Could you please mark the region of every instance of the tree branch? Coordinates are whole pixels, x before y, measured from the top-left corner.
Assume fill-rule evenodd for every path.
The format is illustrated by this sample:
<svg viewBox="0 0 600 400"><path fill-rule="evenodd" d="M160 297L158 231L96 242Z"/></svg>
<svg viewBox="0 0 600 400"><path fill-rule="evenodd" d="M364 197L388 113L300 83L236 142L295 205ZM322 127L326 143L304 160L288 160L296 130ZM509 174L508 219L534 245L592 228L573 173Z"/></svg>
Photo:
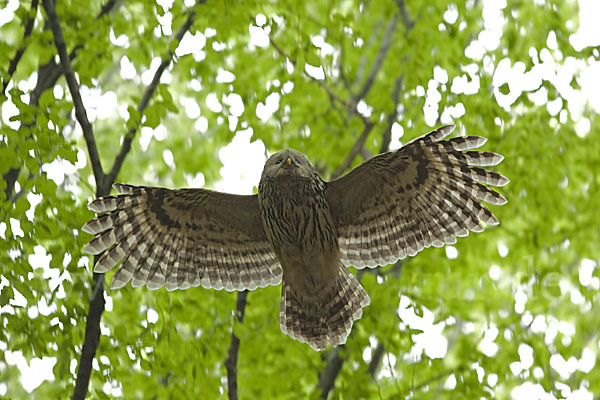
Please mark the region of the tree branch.
<svg viewBox="0 0 600 400"><path fill-rule="evenodd" d="M43 7L46 11L64 74L73 100L77 119L83 131L97 185L97 194L101 195L107 190L103 184L105 176L102 170L92 129L87 116L81 97L78 84L76 80L66 48L59 19L52 0L42 0ZM87 392L92 369L92 363L95 356L100 338L100 319L105 307L104 292L104 274L94 274L94 286L86 323L85 337L81 357L78 368L76 384L73 392L72 399L85 399ZM98 259L97 255L94 259L94 265Z"/></svg>
<svg viewBox="0 0 600 400"><path fill-rule="evenodd" d="M271 44L281 56L287 59L294 65L296 64L295 60L290 59L287 55L283 50L272 37L272 36L269 35L269 40Z"/></svg>
<svg viewBox="0 0 600 400"><path fill-rule="evenodd" d="M39 106L39 99L42 93L48 89L54 86L62 74L62 67L55 62L54 57L45 64L41 65L38 69L37 74L38 78L35 87L31 93L29 105ZM20 168L12 168L3 176L7 184L5 191L7 199L11 198L17 180L20 172ZM118 4L116 0L110 0L104 4L101 10L95 19L98 19L113 11L116 5ZM76 56L76 51L83 47L80 43L70 52L69 57L72 62Z"/></svg>
<svg viewBox="0 0 600 400"><path fill-rule="evenodd" d="M339 177L352 163L357 154L359 154L364 145L367 137L373 128L373 123L365 116L358 112L353 98L349 101L342 98L332 91L330 87L323 81L315 79L304 70L303 73L322 87L326 91L330 98L345 106L348 111L348 116L358 115L361 119L364 125L363 131L355 143L348 156L344 162L335 170L331 177L333 179ZM295 61L290 59L287 55L271 36L269 36L270 42L277 51L277 52L295 65Z"/></svg>
<svg viewBox="0 0 600 400"><path fill-rule="evenodd" d="M410 15L408 11L404 0L395 0L396 3L399 9L403 22L405 26L405 31L404 36L407 37L409 32L414 28L415 24Z"/></svg>
<svg viewBox="0 0 600 400"><path fill-rule="evenodd" d="M344 171L350 167L355 158L359 153L363 147L367 137L373 128L373 123L365 117L363 121L365 125L363 131L355 143L350 152L344 161L333 173L331 177L334 179L338 178Z"/></svg>
<svg viewBox="0 0 600 400"><path fill-rule="evenodd" d="M137 109L141 118L151 99L160 81L162 75L167 68L171 64L173 53L170 49L167 56L163 58L151 82L146 89L138 105ZM123 143L110 171L107 176L107 180L112 184L116 179L122 167L124 160L131 149L131 145L141 122L141 119L136 125L128 130L123 141ZM180 42L185 34L193 24L195 17L195 10L191 9L184 25L180 28L175 36L176 42ZM206 0L198 0L195 5L204 4Z"/></svg>
<svg viewBox="0 0 600 400"><path fill-rule="evenodd" d="M368 52L364 51L362 54L360 60L356 69L353 85L358 86L363 79L364 74L369 56ZM383 26L381 15L377 21L369 37L364 45L365 49L371 48L376 42L379 35L379 33Z"/></svg>
<svg viewBox="0 0 600 400"><path fill-rule="evenodd" d="M385 346L380 342L375 349L375 350L372 354L370 364L369 362L368 372L371 377L371 379L375 380L375 376L380 364L383 357L383 355L385 351Z"/></svg>
<svg viewBox="0 0 600 400"><path fill-rule="evenodd" d="M392 99L394 107L393 111L388 115L386 128L382 135L382 143L380 149L380 153L387 152L391 141L391 130L394 123L398 115L398 108L399 98L403 82L404 77L402 75L396 79L394 86L394 90L392 94Z"/></svg>
<svg viewBox="0 0 600 400"><path fill-rule="evenodd" d="M7 79L3 82L2 93L4 95L14 72L15 72L18 64L25 51L26 47L25 41L31 34L33 27L38 6L39 0L32 0L28 18L25 24L25 28L22 42L13 59L11 59L9 67L7 73Z"/></svg>
<svg viewBox="0 0 600 400"><path fill-rule="evenodd" d="M100 11L98 15L94 18L97 20L110 13L113 9L117 3L117 0L109 0L102 6Z"/></svg>
<svg viewBox="0 0 600 400"><path fill-rule="evenodd" d="M458 373L466 369L466 367L462 366L459 367L447 370L439 374L427 379L424 381L416 385L411 387L411 391L414 392L432 383L440 380L455 373Z"/></svg>
<svg viewBox="0 0 600 400"><path fill-rule="evenodd" d="M327 399L329 393L332 389L342 367L345 359L340 356L340 349L345 349L345 344L341 344L332 350L327 357L327 362L325 367L319 375L319 379L316 388L321 390L321 399ZM362 269L357 272L356 278L360 282L366 270Z"/></svg>
<svg viewBox="0 0 600 400"><path fill-rule="evenodd" d="M374 63L362 88L356 96L351 101L352 104L365 97L370 90L381 68L392 43L393 35L396 28L399 16L395 15L388 24ZM367 137L374 126L369 119L361 115L365 127L345 161L333 172L332 177L337 178L351 165L354 159L362 150ZM388 150L391 139L391 128L397 116L397 106L403 82L403 75L396 79L392 96L394 104L394 111L388 116L386 129L382 136L382 143L379 153L382 153ZM405 35L414 26L414 22L410 18L403 0L396 0L400 9L400 13L406 26L406 30Z"/></svg>
<svg viewBox="0 0 600 400"><path fill-rule="evenodd" d="M84 400L87 394L92 370L92 364L99 344L100 336L100 319L105 308L104 289L105 274L93 273L93 281L94 289L90 300L90 304L86 321L85 333L80 360L78 365L76 383L71 399L74 400ZM99 257L100 256L94 256L94 266Z"/></svg>
<svg viewBox="0 0 600 400"><path fill-rule="evenodd" d="M345 100L335 93L332 90L324 81L315 78L307 73L306 70L302 70L303 74L321 86L327 93L330 97L341 104L345 107L352 110L354 113L356 110L356 104ZM296 60L291 59L277 43L270 35L269 40L270 42L279 54L291 62L296 67Z"/></svg>
<svg viewBox="0 0 600 400"><path fill-rule="evenodd" d="M387 55L392 42L394 32L395 32L399 16L397 13L388 23L373 65L362 88L355 97L356 102L366 96L370 90L374 82L377 75L380 70Z"/></svg>
<svg viewBox="0 0 600 400"><path fill-rule="evenodd" d="M3 179L6 181L5 196L6 201L10 201L10 199L14 197L13 194L15 184L18 178L20 172L20 168L10 168L7 172L3 174Z"/></svg>
<svg viewBox="0 0 600 400"><path fill-rule="evenodd" d="M111 12L117 4L117 0L111 0L107 2L101 7L100 13L99 11L98 15L93 19L98 20L100 19L104 16ZM80 43L75 45L69 54L69 59L70 57L71 61L77 57L77 52L84 47L84 45Z"/></svg>
<svg viewBox="0 0 600 400"><path fill-rule="evenodd" d="M41 95L45 91L55 85L62 74L62 69L61 65L57 64L53 58L46 63L40 66L37 73L38 78L35 87L30 96L30 105L37 106ZM6 172L3 177L7 184L5 190L6 198L10 199L14 190L14 187L20 172L20 168L13 168ZM100 18L112 11L117 2L112 0L106 3L105 3L96 19ZM71 61L76 57L75 50L84 46L79 45L70 53L69 57Z"/></svg>
<svg viewBox="0 0 600 400"><path fill-rule="evenodd" d="M343 344L338 346L330 352L327 359L327 363L325 367L319 376L319 380L317 386L317 388L321 390L321 399L327 399L329 393L332 389L334 385L336 379L340 372L344 362L344 359L340 357L339 353L339 349L346 346Z"/></svg>
<svg viewBox="0 0 600 400"><path fill-rule="evenodd" d="M39 104L39 98L44 91L55 85L56 82L62 74L61 66L56 63L53 57L47 63L38 67L37 75L38 77L36 84L30 95L29 105L37 107ZM18 167L9 169L3 176L7 184L5 189L6 199L12 199L9 201L13 202L17 199L13 195L14 188L22 168ZM25 124L26 128L35 125L35 120L31 123ZM23 124L20 125L19 129L22 129Z"/></svg>
<svg viewBox="0 0 600 400"><path fill-rule="evenodd" d="M25 43L27 38L31 35L37 11L39 0L32 0L30 11L30 15L25 25L23 40L23 42L17 51L14 57L11 61L7 73L7 79L3 82L2 93L4 96L7 88L21 58L25 51L26 47ZM20 168L10 168L3 176L7 185L6 186L5 191L7 202L11 199L16 200L18 196L12 196L13 191L20 172Z"/></svg>
<svg viewBox="0 0 600 400"><path fill-rule="evenodd" d="M76 385L72 397L73 400L83 400L87 395L92 368L92 361L95 356L99 342L100 336L100 319L103 312L105 304L104 295L104 284L105 274L94 274L94 290L90 302L90 306L86 322L86 329L83 347L77 375ZM118 167L115 172L115 165L111 171L115 176L101 174L101 179L96 178L98 197L109 194L111 186L119 170L122 163L130 148L130 139L127 151L123 151L124 143L120 153L122 158ZM164 71L170 62L170 57L168 63L161 69L163 62L159 68L160 73L157 71L152 82L154 85L152 90L147 89L140 103L141 110L145 109L160 79L160 76ZM184 25L185 30L180 29L177 36L179 42L192 23L194 13L193 10ZM105 5L100 13L99 17L108 12ZM46 8L46 1L51 5L52 0L43 0L44 7ZM97 255L94 259L94 266L98 258ZM61 59L61 64L64 55L66 55L66 49ZM131 135L131 140L133 137L134 131ZM92 158L92 164L95 162ZM71 53L75 56L74 52Z"/></svg>
<svg viewBox="0 0 600 400"><path fill-rule="evenodd" d="M397 107L400 100L400 94L403 84L404 76L400 76L395 81L392 97L394 108L393 112L389 115L388 115L386 128L382 135L382 142L379 153L382 153L388 151L391 140L391 129L398 115ZM404 36L407 37L409 33L413 28L415 24L411 18L406 7L404 0L396 0L405 28Z"/></svg>
<svg viewBox="0 0 600 400"><path fill-rule="evenodd" d="M345 59L345 52L343 44L343 42L340 46L340 50L339 71L339 75L341 78L343 83L351 98L354 98L352 89L350 82L344 71Z"/></svg>
<svg viewBox="0 0 600 400"><path fill-rule="evenodd" d="M53 0L42 0L43 7L46 11L54 37L55 44L66 80L74 103L76 117L82 129L84 138L86 142L95 179L99 187L104 179L104 173L102 169L100 160L91 125L88 119L87 114L80 95L79 86L75 77L67 51L59 19L56 13Z"/></svg>
<svg viewBox="0 0 600 400"><path fill-rule="evenodd" d="M228 386L228 396L229 400L237 400L238 396L237 389L237 363L240 344L240 339L232 332L231 337L231 341L227 357L225 361L225 365L227 370ZM236 303L236 318L241 323L243 323L248 292L249 291L245 290L238 293Z"/></svg>

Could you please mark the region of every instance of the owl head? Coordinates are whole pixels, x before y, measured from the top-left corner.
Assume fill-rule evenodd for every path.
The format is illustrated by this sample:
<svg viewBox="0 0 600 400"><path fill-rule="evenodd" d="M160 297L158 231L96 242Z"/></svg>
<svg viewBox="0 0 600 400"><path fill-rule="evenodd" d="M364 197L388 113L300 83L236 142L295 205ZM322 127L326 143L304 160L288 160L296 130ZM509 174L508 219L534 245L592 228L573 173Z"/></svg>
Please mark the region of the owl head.
<svg viewBox="0 0 600 400"><path fill-rule="evenodd" d="M262 173L262 178L268 177L269 178L289 176L303 177L306 178L312 177L316 172L306 157L301 153L293 149L285 149L274 154L267 160Z"/></svg>

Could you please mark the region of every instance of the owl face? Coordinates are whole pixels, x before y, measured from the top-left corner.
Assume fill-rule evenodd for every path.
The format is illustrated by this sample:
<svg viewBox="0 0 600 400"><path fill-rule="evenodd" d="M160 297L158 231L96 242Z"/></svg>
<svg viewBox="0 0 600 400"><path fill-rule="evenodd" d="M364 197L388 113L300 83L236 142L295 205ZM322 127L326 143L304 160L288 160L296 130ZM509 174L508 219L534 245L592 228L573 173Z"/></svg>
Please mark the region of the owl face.
<svg viewBox="0 0 600 400"><path fill-rule="evenodd" d="M309 177L314 173L314 169L305 156L301 153L293 149L285 149L274 154L268 159L263 170L263 177L278 177L288 175L294 175L304 177Z"/></svg>

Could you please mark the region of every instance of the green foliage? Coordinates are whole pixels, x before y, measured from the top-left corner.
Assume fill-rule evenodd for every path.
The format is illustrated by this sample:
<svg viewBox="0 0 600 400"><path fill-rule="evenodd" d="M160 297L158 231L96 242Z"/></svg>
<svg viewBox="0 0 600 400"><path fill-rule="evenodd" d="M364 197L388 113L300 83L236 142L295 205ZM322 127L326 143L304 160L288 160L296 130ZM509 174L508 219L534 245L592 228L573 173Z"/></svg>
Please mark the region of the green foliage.
<svg viewBox="0 0 600 400"><path fill-rule="evenodd" d="M471 51L485 35L495 35L482 16L487 14L481 2L409 1L358 2L290 1L274 2L208 1L195 7L196 17L189 31L193 53L179 54L175 35L190 14L183 2L174 2L170 9L148 1L117 2L117 8L97 19L104 2L57 1L57 7L68 51L78 48L73 63L92 125L104 173L110 170L127 131L133 129L136 137L116 181L178 187L189 185L188 177L201 172L209 188L220 180L219 150L246 128L272 152L289 146L304 152L324 176L329 176L342 164L365 129L364 117L356 111L356 104L364 100L374 126L353 166L379 151L394 122L405 128L403 137L391 136L394 147L456 118L459 133L489 137L486 149L506 156L498 170L512 180L502 191L509 205L491 208L502 224L458 240L455 258L443 249L429 249L402 263L366 272L361 279L372 300L339 354L345 361L329 398L508 398L525 383L537 384L558 399L579 388L600 396L600 368L557 370L556 360L582 360L588 351L597 359L599 314L593 307L600 299L596 267L590 281L582 278L582 264L599 261L600 122L589 103L577 110L568 91L581 90L580 70L599 59L598 49L573 50L569 39L578 27L575 2L517 2L498 10L504 20L496 44L473 56ZM93 214L85 207L96 191L88 153L64 78L40 93L33 87L47 77L45 64L57 58L51 30L44 29L45 11L30 12L30 2L20 2L13 19L0 27L0 78L11 85L0 101L3 115L0 124L0 266L0 397L66 398L73 392L93 287L92 258L80 251L90 237L79 229ZM127 288L106 291L107 308L102 317L101 336L90 384L90 398L226 398L227 390L225 360L233 331L241 340L237 381L241 398L320 398L317 382L332 350L320 354L282 334L279 328L279 287L249 293L244 323L234 322L235 294L198 288L174 292ZM503 58L532 72L545 53L559 66L578 64L566 88L546 76L535 89L522 91L511 80L498 85L495 79ZM22 383L23 373L11 361L18 352L28 360L55 356L54 377L27 394ZM440 328L448 350L439 357L415 346L422 331L406 319L410 311ZM160 62L170 56L172 62L144 111L138 106ZM268 119L257 113L269 96L279 96L279 106ZM373 378L368 374L370 363L378 344L384 345L384 356ZM259 46L250 38L252 29L263 29L271 41ZM26 49L15 73L9 77L8 66L19 48ZM32 35L23 39L23 21L35 13L36 22ZM224 100L233 93L241 97L244 108L240 114ZM184 99L194 99L201 115L189 117ZM322 67L324 80L309 76L305 66ZM455 80L476 86L472 91L454 91ZM372 71L376 72L363 98L357 98ZM166 149L174 155L174 167L162 161ZM551 112L547 102L562 99L558 112ZM206 100L214 96L223 107L212 110ZM546 101L535 101L532 93L547 92ZM433 75L441 69L448 75L444 83ZM525 362L522 353L531 347L533 360ZM556 50L547 43L551 31L556 37ZM233 81L218 78L225 70L233 74ZM101 95L108 112L93 102ZM454 117L453 108L464 108L464 115ZM581 132L582 120L588 120L590 128ZM517 93L508 106L502 99ZM393 99L401 78L397 105ZM65 174L53 172L62 164Z"/></svg>

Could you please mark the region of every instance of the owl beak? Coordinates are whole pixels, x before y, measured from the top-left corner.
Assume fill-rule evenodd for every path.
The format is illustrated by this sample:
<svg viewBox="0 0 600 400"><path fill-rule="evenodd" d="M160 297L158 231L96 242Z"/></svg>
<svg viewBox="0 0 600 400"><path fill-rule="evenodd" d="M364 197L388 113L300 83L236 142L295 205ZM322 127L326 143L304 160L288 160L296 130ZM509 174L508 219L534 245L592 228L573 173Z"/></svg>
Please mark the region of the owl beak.
<svg viewBox="0 0 600 400"><path fill-rule="evenodd" d="M297 162L293 156L294 155L287 155L281 164L281 168L285 170L292 170L297 166Z"/></svg>

